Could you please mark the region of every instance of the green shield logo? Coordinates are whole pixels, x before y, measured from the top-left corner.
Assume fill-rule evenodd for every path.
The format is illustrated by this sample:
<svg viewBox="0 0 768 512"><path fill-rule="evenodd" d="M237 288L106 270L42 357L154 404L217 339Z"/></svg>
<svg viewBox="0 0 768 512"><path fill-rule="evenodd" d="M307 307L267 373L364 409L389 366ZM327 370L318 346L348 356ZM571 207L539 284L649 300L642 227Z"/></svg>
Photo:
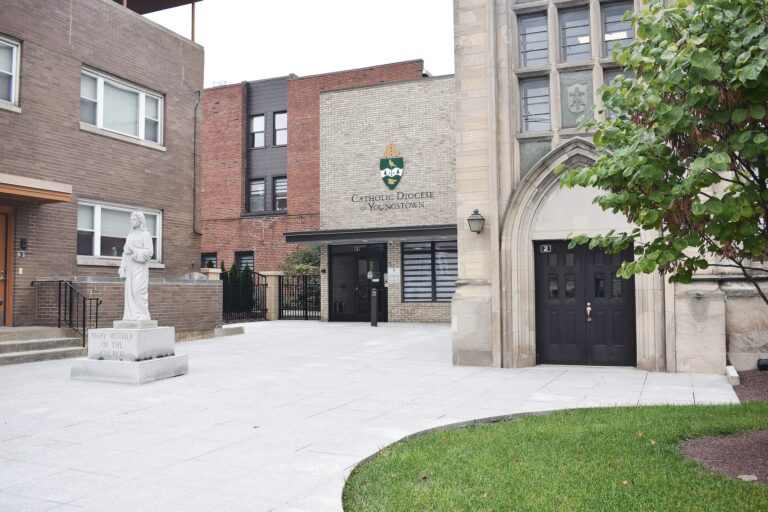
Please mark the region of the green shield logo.
<svg viewBox="0 0 768 512"><path fill-rule="evenodd" d="M381 178L384 183L390 190L394 190L399 183L402 177L404 169L404 160L401 156L394 143L390 143L387 147L383 156L380 160L380 172Z"/></svg>

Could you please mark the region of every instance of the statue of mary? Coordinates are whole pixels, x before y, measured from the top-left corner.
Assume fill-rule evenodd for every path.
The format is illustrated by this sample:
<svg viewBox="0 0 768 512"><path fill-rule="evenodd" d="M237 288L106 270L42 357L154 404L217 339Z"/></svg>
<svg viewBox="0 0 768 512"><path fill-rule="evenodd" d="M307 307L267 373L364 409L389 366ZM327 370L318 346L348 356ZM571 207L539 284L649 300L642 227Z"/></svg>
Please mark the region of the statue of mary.
<svg viewBox="0 0 768 512"><path fill-rule="evenodd" d="M150 320L148 305L148 292L149 272L148 263L154 254L152 238L146 227L146 220L143 212L133 212L130 216L130 229L125 243L120 267L118 273L119 277L126 279L124 296L125 300L123 321L131 321Z"/></svg>

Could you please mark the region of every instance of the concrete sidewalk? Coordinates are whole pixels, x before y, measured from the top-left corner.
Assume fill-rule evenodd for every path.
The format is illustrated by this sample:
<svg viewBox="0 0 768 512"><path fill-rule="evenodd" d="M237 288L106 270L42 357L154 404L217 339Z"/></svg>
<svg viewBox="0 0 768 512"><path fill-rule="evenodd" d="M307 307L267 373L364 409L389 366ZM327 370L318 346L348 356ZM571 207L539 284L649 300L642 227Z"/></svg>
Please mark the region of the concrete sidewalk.
<svg viewBox="0 0 768 512"><path fill-rule="evenodd" d="M294 321L252 323L244 335L177 344L177 353L190 354L190 374L138 387L69 380L69 360L0 367L0 511L275 511L340 512L344 479L356 462L410 433L445 424L518 412L615 405L734 403L739 402L725 376L651 373L632 369L569 367L540 367L516 370L451 366L450 326L420 324L381 324L377 330L364 324L334 324Z"/></svg>

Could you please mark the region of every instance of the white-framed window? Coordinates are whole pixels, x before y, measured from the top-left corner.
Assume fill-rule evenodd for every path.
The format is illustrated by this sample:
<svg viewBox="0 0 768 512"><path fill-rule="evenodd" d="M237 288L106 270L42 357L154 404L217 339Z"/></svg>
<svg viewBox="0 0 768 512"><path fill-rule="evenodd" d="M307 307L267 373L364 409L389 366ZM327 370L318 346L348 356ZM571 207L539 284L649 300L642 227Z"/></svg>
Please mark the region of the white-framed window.
<svg viewBox="0 0 768 512"><path fill-rule="evenodd" d="M249 199L249 212L253 213L265 211L266 207L265 196L265 182L264 178L250 180Z"/></svg>
<svg viewBox="0 0 768 512"><path fill-rule="evenodd" d="M160 144L163 144L163 99L161 95L154 93L84 68L81 72L81 92L80 96L81 106L80 118L81 122L106 130Z"/></svg>
<svg viewBox="0 0 768 512"><path fill-rule="evenodd" d="M274 125L273 142L275 146L280 146L287 145L287 133L288 129L287 124L287 112L276 112L273 117L274 117L273 121Z"/></svg>
<svg viewBox="0 0 768 512"><path fill-rule="evenodd" d="M144 213L147 224L147 230L152 236L154 251L152 261L162 261L162 212L159 210L86 201L80 201L78 205L77 226L77 256L113 257L117 258L121 257L128 232L130 228L129 221L131 212L140 211Z"/></svg>
<svg viewBox="0 0 768 512"><path fill-rule="evenodd" d="M276 211L287 211L287 191L288 185L286 177L277 177L273 179L273 209Z"/></svg>
<svg viewBox="0 0 768 512"><path fill-rule="evenodd" d="M20 51L20 43L16 41L0 36L0 102L7 103L14 105L18 105L19 73Z"/></svg>
<svg viewBox="0 0 768 512"><path fill-rule="evenodd" d="M251 138L251 148L265 148L265 118L264 114L257 115L251 116L250 130Z"/></svg>

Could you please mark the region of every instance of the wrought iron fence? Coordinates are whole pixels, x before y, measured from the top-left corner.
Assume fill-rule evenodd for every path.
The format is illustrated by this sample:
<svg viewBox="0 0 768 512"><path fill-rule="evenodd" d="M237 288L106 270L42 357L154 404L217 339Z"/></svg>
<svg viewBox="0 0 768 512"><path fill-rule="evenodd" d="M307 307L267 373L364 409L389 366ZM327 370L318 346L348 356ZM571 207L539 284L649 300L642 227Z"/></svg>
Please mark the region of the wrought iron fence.
<svg viewBox="0 0 768 512"><path fill-rule="evenodd" d="M303 275L301 276L280 276L279 281L279 303L280 307L279 316L280 319L300 319L307 320L320 318L320 275Z"/></svg>
<svg viewBox="0 0 768 512"><path fill-rule="evenodd" d="M221 273L221 277L223 281L223 323L229 323L265 319L267 311L267 280L264 276L247 268L243 270L232 269Z"/></svg>
<svg viewBox="0 0 768 512"><path fill-rule="evenodd" d="M80 334L83 340L83 346L86 347L86 342L87 330L91 328L98 328L99 307L102 303L102 299L94 297L89 297L76 289L74 287L70 281L58 280L57 303L57 324L60 329L63 325L67 326Z"/></svg>

